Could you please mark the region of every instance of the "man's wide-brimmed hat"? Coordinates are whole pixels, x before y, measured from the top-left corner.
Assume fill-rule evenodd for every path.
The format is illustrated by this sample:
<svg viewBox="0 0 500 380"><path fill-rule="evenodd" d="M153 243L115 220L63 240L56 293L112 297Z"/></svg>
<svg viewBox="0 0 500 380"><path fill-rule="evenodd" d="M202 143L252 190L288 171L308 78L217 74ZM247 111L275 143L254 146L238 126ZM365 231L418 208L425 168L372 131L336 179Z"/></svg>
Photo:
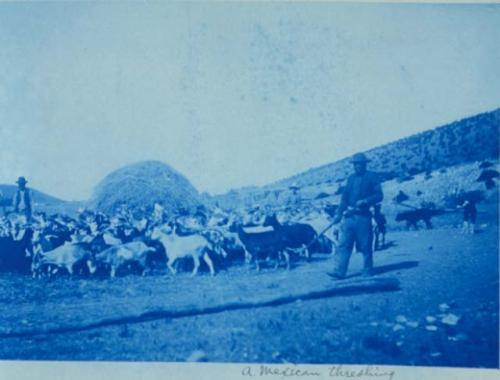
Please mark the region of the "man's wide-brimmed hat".
<svg viewBox="0 0 500 380"><path fill-rule="evenodd" d="M17 181L15 182L19 184L20 183L26 184L28 181L24 178L26 177L20 176L22 177L19 177Z"/></svg>
<svg viewBox="0 0 500 380"><path fill-rule="evenodd" d="M357 153L352 156L351 163L364 163L372 161L368 159L365 154L361 153Z"/></svg>

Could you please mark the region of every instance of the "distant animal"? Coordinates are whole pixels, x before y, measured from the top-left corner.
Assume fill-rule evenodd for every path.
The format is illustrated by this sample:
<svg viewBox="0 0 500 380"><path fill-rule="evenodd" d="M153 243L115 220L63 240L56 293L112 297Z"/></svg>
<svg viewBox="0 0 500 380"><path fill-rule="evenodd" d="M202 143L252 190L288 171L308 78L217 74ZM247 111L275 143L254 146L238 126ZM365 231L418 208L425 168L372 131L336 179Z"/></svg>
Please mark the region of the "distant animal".
<svg viewBox="0 0 500 380"><path fill-rule="evenodd" d="M208 267L212 276L216 275L213 263L209 255L209 251L213 249L209 241L203 236L196 234L181 236L177 235L175 229L171 227L170 233L163 231L158 227L154 227L149 234L150 238L161 242L165 250L167 258L167 266L171 273L175 275L176 271L173 264L180 258L189 257L193 258L194 266L191 276L195 276L197 274L200 264L200 259L204 260Z"/></svg>
<svg viewBox="0 0 500 380"><path fill-rule="evenodd" d="M236 233L250 255L255 262L257 271L260 271L260 261L266 259L274 259L275 263L275 270L283 258L285 260L286 268L290 270L290 257L286 249L283 235L274 230L262 232L257 232L253 233L249 232L245 232L241 224L234 221L230 226L229 230Z"/></svg>
<svg viewBox="0 0 500 380"><path fill-rule="evenodd" d="M317 236L317 234L313 227L307 224L301 223L296 223L283 225L278 220L276 214L267 216L264 221L264 226L269 226L273 227L276 233L280 234L286 248L297 249L309 260L311 256L310 244L314 242Z"/></svg>
<svg viewBox="0 0 500 380"><path fill-rule="evenodd" d="M397 222L401 222L405 221L408 229L413 226L416 229L418 229L418 222L422 220L425 224L427 229L432 229L431 219L436 216L441 215L445 212L442 210L436 210L424 208L420 208L413 210L405 211L397 214L395 219Z"/></svg>
<svg viewBox="0 0 500 380"><path fill-rule="evenodd" d="M488 161L486 161L482 162L479 166L479 168L484 169L488 168L489 167L493 166L493 163L492 163Z"/></svg>
<svg viewBox="0 0 500 380"><path fill-rule="evenodd" d="M484 182L487 189L492 189L495 185L494 179L496 179L500 176L499 172L493 169L485 169L487 170L483 170L477 180L477 182Z"/></svg>

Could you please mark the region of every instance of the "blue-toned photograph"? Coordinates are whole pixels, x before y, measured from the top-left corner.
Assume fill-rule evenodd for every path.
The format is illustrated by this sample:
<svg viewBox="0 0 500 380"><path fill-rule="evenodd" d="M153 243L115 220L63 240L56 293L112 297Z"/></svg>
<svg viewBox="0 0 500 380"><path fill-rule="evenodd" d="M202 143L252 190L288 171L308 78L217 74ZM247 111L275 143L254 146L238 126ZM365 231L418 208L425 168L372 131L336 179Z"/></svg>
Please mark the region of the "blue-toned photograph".
<svg viewBox="0 0 500 380"><path fill-rule="evenodd" d="M499 369L499 248L500 4L430 4L302 2L137 2L1 2L0 14L0 360L240 363L243 377L288 377L271 365L327 364L330 377L393 379L382 365ZM367 365L361 377L342 372L339 363ZM267 363L258 372L248 364Z"/></svg>

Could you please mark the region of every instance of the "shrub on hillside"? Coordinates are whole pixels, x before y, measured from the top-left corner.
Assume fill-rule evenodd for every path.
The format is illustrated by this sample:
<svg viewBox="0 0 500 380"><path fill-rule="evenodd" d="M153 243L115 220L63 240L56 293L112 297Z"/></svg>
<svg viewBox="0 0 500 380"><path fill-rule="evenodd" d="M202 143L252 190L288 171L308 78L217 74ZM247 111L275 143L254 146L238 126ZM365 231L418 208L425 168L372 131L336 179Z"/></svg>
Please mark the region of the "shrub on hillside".
<svg viewBox="0 0 500 380"><path fill-rule="evenodd" d="M322 199L330 196L330 194L323 192L319 193L315 198L316 199Z"/></svg>
<svg viewBox="0 0 500 380"><path fill-rule="evenodd" d="M401 203L410 199L408 195L402 191L400 190L397 195L393 198L393 201L396 203Z"/></svg>

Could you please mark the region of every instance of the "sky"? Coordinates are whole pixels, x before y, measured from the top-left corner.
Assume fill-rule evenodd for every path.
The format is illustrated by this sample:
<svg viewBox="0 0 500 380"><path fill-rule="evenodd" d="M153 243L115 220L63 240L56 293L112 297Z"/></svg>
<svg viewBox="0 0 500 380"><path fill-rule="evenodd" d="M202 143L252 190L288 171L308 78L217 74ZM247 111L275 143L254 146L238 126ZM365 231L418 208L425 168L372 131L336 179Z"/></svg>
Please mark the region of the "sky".
<svg viewBox="0 0 500 380"><path fill-rule="evenodd" d="M200 192L219 193L243 186L266 184L358 152L472 115L500 107L500 5L377 4L232 2L200 3L165 3L144 1L132 3L0 3L0 183L14 183L18 176L25 175L32 187L67 200L84 200L91 196L94 186L107 174L124 165L150 159L164 161L185 175Z"/></svg>

